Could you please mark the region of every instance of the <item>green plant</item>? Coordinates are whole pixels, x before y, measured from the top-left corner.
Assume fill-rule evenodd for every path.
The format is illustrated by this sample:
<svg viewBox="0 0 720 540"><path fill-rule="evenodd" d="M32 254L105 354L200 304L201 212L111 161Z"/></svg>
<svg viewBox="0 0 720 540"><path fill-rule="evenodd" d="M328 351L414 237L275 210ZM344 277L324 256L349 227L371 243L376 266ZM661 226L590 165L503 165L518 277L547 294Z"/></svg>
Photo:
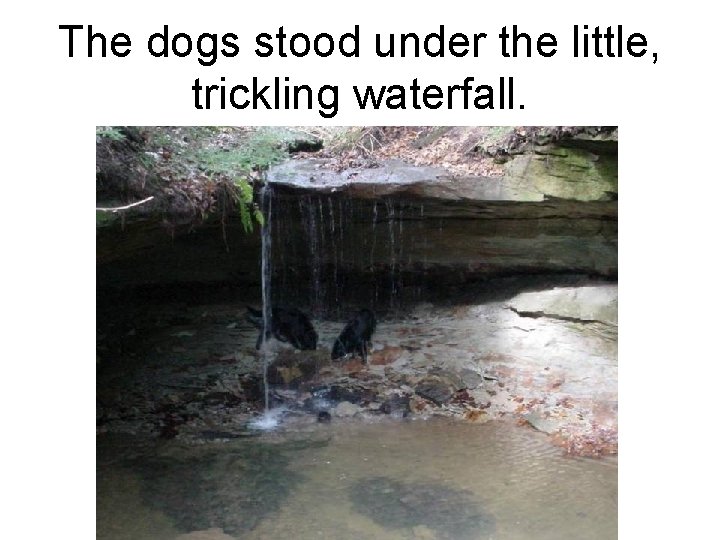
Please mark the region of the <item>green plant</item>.
<svg viewBox="0 0 720 540"><path fill-rule="evenodd" d="M197 162L199 167L209 173L225 175L232 175L240 173L246 173L256 170L263 170L285 158L287 154L283 146L274 138L265 134L259 133L245 140L242 144L232 148L220 148L216 147L202 148L189 157Z"/></svg>
<svg viewBox="0 0 720 540"><path fill-rule="evenodd" d="M118 128L109 126L96 126L96 137L102 137L117 141L125 140L125 136Z"/></svg>
<svg viewBox="0 0 720 540"><path fill-rule="evenodd" d="M264 216L257 204L253 200L253 185L244 177L234 179L232 195L238 209L240 216L241 222L246 233L253 231L253 218L262 227L264 224Z"/></svg>
<svg viewBox="0 0 720 540"><path fill-rule="evenodd" d="M173 197L173 204L184 206L183 211L192 211L201 221L216 212L220 215L225 236L226 219L231 216L238 216L245 232L252 232L255 224L264 225L264 218L259 202L254 201L254 184L266 169L288 157L288 144L297 139L297 132L284 128L262 128L207 126L112 127L99 125L96 129L96 142L100 157L107 156L104 162L117 163L120 169L127 172L126 176L138 184L134 192L137 198L149 193L157 194L162 208L163 198L169 194ZM113 185L104 191L110 192L114 188L108 201L124 201L125 191ZM156 177L155 190L145 193L145 181ZM107 177L101 177L97 186L104 187ZM106 219L100 216L97 223L105 225ZM149 173L138 178L137 171ZM117 145L115 141L131 143Z"/></svg>

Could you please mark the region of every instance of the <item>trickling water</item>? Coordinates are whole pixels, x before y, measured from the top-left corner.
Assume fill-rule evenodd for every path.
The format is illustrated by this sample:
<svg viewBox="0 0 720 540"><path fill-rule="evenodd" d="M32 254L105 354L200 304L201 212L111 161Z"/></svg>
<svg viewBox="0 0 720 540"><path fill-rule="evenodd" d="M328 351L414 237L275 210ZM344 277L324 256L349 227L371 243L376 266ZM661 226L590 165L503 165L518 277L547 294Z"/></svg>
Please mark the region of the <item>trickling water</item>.
<svg viewBox="0 0 720 540"><path fill-rule="evenodd" d="M267 372L268 372L269 356L268 348L266 346L266 341L269 334L267 330L271 328L271 320L272 316L271 303L271 276L272 270L271 261L272 219L272 188L267 181L261 189L261 202L263 210L264 221L261 231L261 276L262 298L263 323L265 331L262 334L263 378L264 386L264 396L265 412L269 412L269 390Z"/></svg>
<svg viewBox="0 0 720 540"><path fill-rule="evenodd" d="M319 238L320 233L318 226L315 207L311 196L301 198L300 207L310 252L313 294L313 308L315 312L321 309L321 295L322 295L320 270L322 253Z"/></svg>
<svg viewBox="0 0 720 540"><path fill-rule="evenodd" d="M375 271L374 254L376 246L377 236L378 208L377 201L374 201L373 206L372 235L372 245L370 261L370 268L373 275L374 287L374 295L375 303L377 306L379 299L379 285Z"/></svg>
<svg viewBox="0 0 720 540"><path fill-rule="evenodd" d="M370 259L370 267L374 270L374 255L376 244L377 237L376 228L378 219L377 202L376 200L373 204L373 210L372 233L372 245Z"/></svg>
<svg viewBox="0 0 720 540"><path fill-rule="evenodd" d="M344 238L345 238L344 234L344 230L343 209L344 203L343 199L339 199L339 209L338 207L339 214L340 241L340 265L343 266L343 256Z"/></svg>
<svg viewBox="0 0 720 540"><path fill-rule="evenodd" d="M270 410L266 408L266 409L263 415L255 418L248 423L248 428L260 431L269 431L273 430L279 426L283 415L287 409L281 408ZM266 394L266 401L267 399L267 392ZM266 407L267 407L267 400L266 402Z"/></svg>
<svg viewBox="0 0 720 540"><path fill-rule="evenodd" d="M390 259L391 263L390 268L391 292L390 301L392 307L394 304L394 298L397 292L395 274L396 268L395 223L395 211L393 203L388 198L385 202L388 221L389 241Z"/></svg>
<svg viewBox="0 0 720 540"><path fill-rule="evenodd" d="M334 217L333 202L332 198L329 198L328 202L330 219L331 221L331 232L333 236L335 232L335 224Z"/></svg>
<svg viewBox="0 0 720 540"><path fill-rule="evenodd" d="M328 203L330 222L330 232L332 251L333 261L334 281L335 301L339 308L338 266L337 245L335 234L335 218L332 198L328 198Z"/></svg>
<svg viewBox="0 0 720 540"><path fill-rule="evenodd" d="M404 259L403 224L403 210L402 205L399 210L398 229L398 264L399 268L397 277L396 282L396 293L402 291L403 285L402 272L402 268L404 263Z"/></svg>

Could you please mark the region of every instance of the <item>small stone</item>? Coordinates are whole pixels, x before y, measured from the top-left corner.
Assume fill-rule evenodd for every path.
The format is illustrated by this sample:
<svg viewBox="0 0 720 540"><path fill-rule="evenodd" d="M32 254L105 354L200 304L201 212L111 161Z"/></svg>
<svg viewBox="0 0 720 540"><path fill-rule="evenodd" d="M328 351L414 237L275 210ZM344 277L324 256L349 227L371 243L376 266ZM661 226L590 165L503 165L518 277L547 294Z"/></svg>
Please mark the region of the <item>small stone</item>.
<svg viewBox="0 0 720 540"><path fill-rule="evenodd" d="M561 423L559 420L551 418L546 418L537 413L533 412L528 414L523 415L523 417L531 426L539 431L549 434L555 433L561 428Z"/></svg>
<svg viewBox="0 0 720 540"><path fill-rule="evenodd" d="M396 346L386 346L382 349L374 351L369 361L373 365L387 365L394 362L403 354L404 350L402 347Z"/></svg>
<svg viewBox="0 0 720 540"><path fill-rule="evenodd" d="M329 412L327 411L320 411L317 416L317 419L319 423L329 423L331 420L331 416Z"/></svg>
<svg viewBox="0 0 720 540"><path fill-rule="evenodd" d="M337 405L334 411L335 416L340 417L351 417L360 411L360 407L349 402L343 401Z"/></svg>
<svg viewBox="0 0 720 540"><path fill-rule="evenodd" d="M428 405L428 401L418 396L411 396L409 403L409 408L410 412L415 413L419 413L427 409Z"/></svg>
<svg viewBox="0 0 720 540"><path fill-rule="evenodd" d="M381 412L385 414L389 414L398 413L403 414L409 411L409 397L401 395L393 395L379 406Z"/></svg>
<svg viewBox="0 0 720 540"><path fill-rule="evenodd" d="M434 375L430 375L420 380L415 388L415 393L438 404L442 404L448 401L454 395L456 388L446 378Z"/></svg>
<svg viewBox="0 0 720 540"><path fill-rule="evenodd" d="M468 389L476 389L484 384L483 378L481 374L471 369L467 368L463 368L459 374L462 380L464 386Z"/></svg>

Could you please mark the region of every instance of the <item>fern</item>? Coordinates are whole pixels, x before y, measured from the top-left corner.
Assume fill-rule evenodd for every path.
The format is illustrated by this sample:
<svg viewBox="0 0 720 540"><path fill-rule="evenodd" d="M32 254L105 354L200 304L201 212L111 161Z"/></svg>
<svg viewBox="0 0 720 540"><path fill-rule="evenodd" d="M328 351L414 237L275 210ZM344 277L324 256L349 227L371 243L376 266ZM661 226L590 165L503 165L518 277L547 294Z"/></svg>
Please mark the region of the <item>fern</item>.
<svg viewBox="0 0 720 540"><path fill-rule="evenodd" d="M235 178L234 183L235 190L233 196L238 209L242 226L246 233L253 231L253 218L262 227L264 224L264 217L261 211L253 201L253 189L252 185L247 178Z"/></svg>

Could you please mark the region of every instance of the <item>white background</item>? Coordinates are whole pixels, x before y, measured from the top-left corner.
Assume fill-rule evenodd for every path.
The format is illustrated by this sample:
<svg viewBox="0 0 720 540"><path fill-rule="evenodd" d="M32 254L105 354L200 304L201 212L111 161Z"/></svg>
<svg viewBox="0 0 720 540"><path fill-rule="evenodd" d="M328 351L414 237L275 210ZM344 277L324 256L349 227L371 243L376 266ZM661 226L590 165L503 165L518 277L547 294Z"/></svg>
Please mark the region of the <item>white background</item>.
<svg viewBox="0 0 720 540"><path fill-rule="evenodd" d="M711 538L718 532L717 361L717 211L718 99L715 16L699 2L677 2L670 8L656 2L454 2L339 2L146 2L18 2L3 8L2 59L3 154L2 269L2 428L4 509L3 538L95 537L95 397L94 358L95 297L94 176L95 125L620 125L620 538ZM416 75L422 84L458 84L468 75L493 81L500 75L514 75L523 111L360 111L354 105L351 84L408 84ZM340 84L340 114L329 121L314 111L195 111L190 87L195 78L218 79L241 82L255 75L270 81L275 74L313 85ZM377 59L372 50L375 32L434 32L443 23L447 34L487 32L486 54L479 59ZM345 33L360 24L362 57L260 59L253 54L256 33L287 31ZM194 56L158 60L145 53L146 38L168 23L171 33L238 33L241 52L235 59L221 58L214 67L200 67ZM643 32L660 59L572 59L572 24L623 25L626 33ZM67 36L58 24L92 24L96 31L129 33L134 43L128 58L67 58ZM534 36L550 31L558 37L560 51L554 58L502 59L497 49L499 28L514 24Z"/></svg>

